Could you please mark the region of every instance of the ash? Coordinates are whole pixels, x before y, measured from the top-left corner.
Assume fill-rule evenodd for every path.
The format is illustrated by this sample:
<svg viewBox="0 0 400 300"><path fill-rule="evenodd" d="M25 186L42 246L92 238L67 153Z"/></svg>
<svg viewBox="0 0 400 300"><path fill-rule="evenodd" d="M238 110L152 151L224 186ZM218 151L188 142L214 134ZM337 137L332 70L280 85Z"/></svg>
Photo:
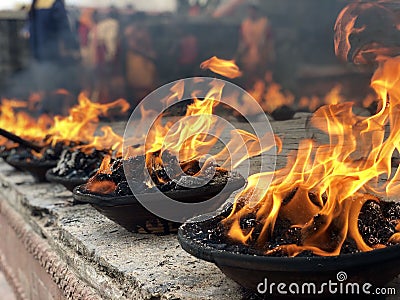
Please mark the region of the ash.
<svg viewBox="0 0 400 300"><path fill-rule="evenodd" d="M63 151L56 167L52 169L52 174L56 176L63 177L67 179L78 179L87 180L91 177L95 175L99 168L103 159L107 152L94 149L89 150L85 153L79 150L65 149Z"/></svg>

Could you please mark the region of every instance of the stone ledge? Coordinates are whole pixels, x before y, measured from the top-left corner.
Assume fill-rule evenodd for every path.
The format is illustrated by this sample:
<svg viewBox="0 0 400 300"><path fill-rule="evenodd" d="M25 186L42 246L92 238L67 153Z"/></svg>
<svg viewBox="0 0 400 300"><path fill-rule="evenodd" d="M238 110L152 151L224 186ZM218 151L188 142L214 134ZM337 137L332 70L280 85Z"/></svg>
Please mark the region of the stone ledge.
<svg viewBox="0 0 400 300"><path fill-rule="evenodd" d="M242 293L240 287L228 279L212 264L195 259L181 249L175 235L160 236L131 233L104 217L88 205L71 205L71 194L58 185L48 184L34 184L30 176L14 170L2 162L0 168L1 201L12 207L37 234L45 239L49 246L74 274L97 292L104 299L240 299ZM54 277L54 282L59 279Z"/></svg>

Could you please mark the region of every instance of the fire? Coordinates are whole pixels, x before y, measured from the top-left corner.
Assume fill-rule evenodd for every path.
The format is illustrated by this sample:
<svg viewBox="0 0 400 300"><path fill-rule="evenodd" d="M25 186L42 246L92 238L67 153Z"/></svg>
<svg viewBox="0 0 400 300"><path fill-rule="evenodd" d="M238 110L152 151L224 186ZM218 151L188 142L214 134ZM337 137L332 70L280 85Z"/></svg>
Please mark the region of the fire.
<svg viewBox="0 0 400 300"><path fill-rule="evenodd" d="M290 92L284 91L280 85L272 81L272 76L266 75L265 81L260 79L256 81L253 88L248 93L258 102L265 112L271 113L279 107L284 105L289 106L293 105L295 98ZM223 60L214 56L208 60L205 61L199 66L203 69L209 69L215 73L233 79L242 76L242 73L234 60ZM231 101L238 104L240 100L232 97ZM253 108L243 107L244 111L248 112Z"/></svg>
<svg viewBox="0 0 400 300"><path fill-rule="evenodd" d="M69 143L73 141L84 143L89 143L93 141L98 124L100 115L107 116L109 112L114 109L118 109L122 112L126 112L129 108L129 105L126 100L120 99L108 104L102 104L91 102L84 93L81 93L78 98L78 105L70 109L69 116L65 117L59 116L54 117L54 125L48 130L48 134L50 137L48 141L53 145L61 141Z"/></svg>
<svg viewBox="0 0 400 300"><path fill-rule="evenodd" d="M316 96L308 97L301 97L299 101L298 106L300 109L307 109L307 110L312 112L316 110L321 106L327 104L334 104L343 103L344 99L341 93L342 91L342 86L339 84L337 84L322 98ZM368 105L364 107L368 107L371 103L368 102L370 98L370 97L374 97L372 95L368 95L363 102L363 105L368 104Z"/></svg>
<svg viewBox="0 0 400 300"><path fill-rule="evenodd" d="M282 87L278 84L274 82L271 82L268 87L265 93L264 97L264 101L261 101L261 105L264 111L271 113L276 109L284 105L288 106L292 106L294 102L294 97L291 93L283 91L282 92Z"/></svg>
<svg viewBox="0 0 400 300"><path fill-rule="evenodd" d="M272 173L257 174L249 178L247 188L236 197L235 206L230 216L224 220L230 239L262 249L267 254L280 250L290 256L295 256L307 249L317 255L331 256L338 255L344 242L352 240L360 251L368 251L385 246L380 244L370 245L364 241L358 230L358 216L363 205L368 201L379 201L378 197L390 197L398 195L400 191L400 169L394 170L390 160L400 147L400 138L398 134L400 127L400 57L394 57L381 62L371 81L371 85L381 102L379 111L371 117L362 117L354 115L352 111L353 103L343 103L326 105L317 110L310 121L312 125L328 134L330 143L318 145L313 140L304 140L300 142L298 151L288 158L287 166ZM300 232L300 240L297 244L280 245L270 249L268 243L274 233L275 226L279 219L288 221L293 229ZM242 226L242 220L250 215L254 216L256 224L262 224L255 234L254 228L249 229ZM269 188L265 190L263 182L271 176L275 176ZM390 241L397 242L399 233L394 234ZM385 126L390 126L390 133L385 136Z"/></svg>
<svg viewBox="0 0 400 300"><path fill-rule="evenodd" d="M221 162L222 166L235 168L240 163L249 158L260 154L271 149L276 144L266 143L261 143L262 139L267 140L273 136L267 135L261 139L254 135L243 130L232 130L230 140L221 151L207 158L217 144L225 126L215 117L214 112L215 108L219 105L224 87L223 83L215 81L204 99L199 101L193 93L193 103L187 106L187 110L185 116L176 122L170 121L163 125L161 116L151 129L147 137L144 150L147 157L152 154L159 152L161 158L163 152L167 151L178 158L180 163L184 163L196 160L198 161L205 160L204 166L207 165L207 161L215 160ZM235 166L231 165L231 160L235 153L229 153L229 149L237 149L239 157L235 157ZM246 149L239 149L239 145L232 146L238 141L243 141L242 146ZM260 145L266 145L265 149Z"/></svg>
<svg viewBox="0 0 400 300"><path fill-rule="evenodd" d="M283 88L282 86L275 82L271 79L266 80L261 80L261 79L256 81L252 89L250 89L249 93L258 103L264 111L270 114L275 110L280 107L284 106L293 107L295 104L295 96L291 93ZM251 112L248 110L252 108L243 107L242 109L247 112Z"/></svg>
<svg viewBox="0 0 400 300"><path fill-rule="evenodd" d="M227 145L220 150L216 148L225 126L214 114L214 110L220 103L224 87L222 81L213 81L205 98L201 100L196 97L196 91L192 95L192 103L187 104L185 116L169 119L167 111L160 115L152 125L146 136L138 136L137 140L132 140L128 142L134 146L125 148L124 159L142 155L145 155L145 166L151 178L147 182L148 186L152 186L154 181L163 183L165 179L159 176L156 171L164 164L162 157L164 153L174 156L178 159L182 171L194 161L202 162L200 170L195 176L201 174L203 169L209 162L217 161L225 168L233 169L246 159L263 153L275 146L274 140L272 133L260 138L252 133L237 129L231 131L231 137ZM171 94L162 102L170 105L179 102L184 92L185 87L182 80L171 88ZM147 128L146 117L152 113L143 109L141 122L134 128ZM103 168L99 173L104 175L110 168L110 161L106 159L103 163ZM139 134L142 130L135 130ZM97 188L91 184L90 188ZM214 155L209 154L214 151ZM233 153L229 152L234 149Z"/></svg>
<svg viewBox="0 0 400 300"><path fill-rule="evenodd" d="M312 112L319 108L321 106L327 104L336 104L346 102L342 94L342 84L337 84L322 97L314 96L309 97L303 96L296 102L293 94L288 91L283 89L279 84L273 81L266 83L259 79L254 85L253 89L249 91L250 95L258 102L265 112L271 113L276 109L282 106L296 107L300 110L306 110ZM364 107L368 107L376 98L372 95L367 95L362 102Z"/></svg>
<svg viewBox="0 0 400 300"><path fill-rule="evenodd" d="M117 157L121 156L122 154L123 137L115 133L111 127L107 126L103 126L100 130L104 133L100 136L94 136L93 141L89 144L81 146L75 148L85 153L94 149L101 150L115 151Z"/></svg>
<svg viewBox="0 0 400 300"><path fill-rule="evenodd" d="M264 79L258 79L253 86L248 92L258 103L264 111L270 114L275 110L283 106L291 107L312 112L314 111L324 104L335 104L344 102L345 100L342 94L342 84L336 84L324 97L315 96L305 97L307 96L300 97L297 102L295 96L290 91L286 90L272 79L272 74L267 73ZM241 76L243 75L234 60L227 61L214 57L200 64L202 68L208 68L212 71L228 78L233 78ZM236 107L241 107L241 111L249 114L256 113L258 110L253 107L247 107L241 104L244 103L234 95L230 99L230 103ZM370 94L366 96L364 100L361 101L363 106L368 108L375 99L375 96Z"/></svg>
<svg viewBox="0 0 400 300"><path fill-rule="evenodd" d="M46 135L47 135L47 131L53 123L52 119L46 115L42 115L37 119L33 118L25 111L28 106L27 102L15 100L7 99L2 99L0 109L0 127L26 139L34 141L41 142ZM3 138L2 145L8 141Z"/></svg>
<svg viewBox="0 0 400 300"><path fill-rule="evenodd" d="M234 60L227 60L221 59L215 56L203 62L200 66L203 69L209 69L213 72L215 73L231 79L236 78L242 76L242 73L239 68L236 64Z"/></svg>
<svg viewBox="0 0 400 300"><path fill-rule="evenodd" d="M102 104L91 102L82 92L79 96L77 105L71 108L68 116L56 116L52 118L44 114L36 118L30 116L27 112L42 99L42 93L34 93L30 97L28 102L8 99L3 99L0 108L0 128L3 128L21 137L35 142L41 145L45 146L49 145L53 146L59 142L63 142L65 145L80 144L73 149L78 149L84 152L91 151L92 149L103 150L113 152L117 155L122 155L122 136L115 134L110 126L105 126L100 129L104 135L96 135L100 116L108 116L109 112L117 111L123 113L127 111L130 107L126 100L122 99L106 104ZM15 145L4 138L0 140L1 145L13 146ZM69 95L69 92L65 90L56 90L55 94ZM33 153L36 157L40 157L41 153Z"/></svg>
<svg viewBox="0 0 400 300"><path fill-rule="evenodd" d="M86 188L90 191L97 193L104 194L108 194L115 190L116 186L114 182L109 180L105 181L98 181L94 179L94 177L87 182ZM101 165L100 164L99 171L97 172L104 174L111 174L110 166L112 161L112 159L111 155L105 155Z"/></svg>

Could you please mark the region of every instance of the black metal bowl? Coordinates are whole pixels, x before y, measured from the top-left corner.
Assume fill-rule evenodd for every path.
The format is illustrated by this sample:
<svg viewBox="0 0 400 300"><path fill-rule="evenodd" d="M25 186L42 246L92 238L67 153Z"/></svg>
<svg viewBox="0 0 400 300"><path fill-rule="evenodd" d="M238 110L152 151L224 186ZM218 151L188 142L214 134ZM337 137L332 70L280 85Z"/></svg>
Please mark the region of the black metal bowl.
<svg viewBox="0 0 400 300"><path fill-rule="evenodd" d="M300 286L304 283L313 283L319 286L330 281L339 283L338 278L339 274L348 276L342 283L358 283L361 288L363 284L369 283L376 287L383 287L400 273L400 245L392 246L367 252L328 257L275 257L245 254L223 250L225 245L218 245L207 242L207 235L208 229L214 228L219 221L228 216L233 206L231 206L210 219L204 221L207 215L196 217L180 227L178 231L178 239L183 249L198 258L216 264L221 271L246 289L257 292L257 287L267 279L267 283L283 283L287 285L295 283ZM291 296L295 298L337 298L338 294L332 295L325 289L323 294L317 295L285 295L284 298ZM278 293L275 286L273 298L283 298L282 294ZM363 300L369 295L361 294ZM341 295L339 299L344 299L346 295ZM355 295L350 295L350 298L355 298ZM261 285L261 290L266 285Z"/></svg>
<svg viewBox="0 0 400 300"><path fill-rule="evenodd" d="M89 194L85 188L85 184L75 188L73 192L74 200L84 203L90 204L101 213L107 217L125 228L129 231L136 232L157 233L163 233L167 234L172 232L176 232L180 224L167 221L153 214L143 207L137 199L132 195L115 197L103 195ZM177 201L191 203L205 201L214 196L219 195L220 206L226 201L232 192L244 186L245 182L242 176L238 176L227 183L223 194L219 194L225 186L225 184L206 186L188 190L175 190L163 193L167 196ZM143 196L143 201L159 201L157 193L145 193Z"/></svg>
<svg viewBox="0 0 400 300"><path fill-rule="evenodd" d="M23 160L19 159L18 158L13 156L9 156L6 160L7 163L17 169L28 172L34 177L37 182L46 182L46 172L50 169L54 168L57 164L57 161L44 161L44 162L32 160L32 161Z"/></svg>
<svg viewBox="0 0 400 300"><path fill-rule="evenodd" d="M7 158L12 155L13 152L18 151L19 147L20 146L18 146L11 148L7 149L3 148L0 149L0 158L1 158L8 164L14 168L18 170L22 171L24 171L18 168L19 167L14 166L7 162Z"/></svg>
<svg viewBox="0 0 400 300"><path fill-rule="evenodd" d="M72 192L76 186L82 185L88 182L88 178L68 178L61 176L55 175L52 170L53 169L51 169L46 172L45 176L47 180L47 181L57 183L62 185Z"/></svg>

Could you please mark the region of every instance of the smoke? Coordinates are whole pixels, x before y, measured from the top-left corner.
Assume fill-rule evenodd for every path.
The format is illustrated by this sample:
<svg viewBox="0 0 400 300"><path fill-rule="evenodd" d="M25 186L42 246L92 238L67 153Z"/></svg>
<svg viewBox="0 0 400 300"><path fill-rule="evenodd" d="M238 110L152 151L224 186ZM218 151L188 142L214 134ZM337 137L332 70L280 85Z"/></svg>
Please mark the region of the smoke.
<svg viewBox="0 0 400 300"><path fill-rule="evenodd" d="M95 0L66 0L67 5L85 6L92 7L110 7L108 6L124 7L129 4L134 6L137 10L142 11L150 11L154 12L155 11L159 12L164 11L176 11L177 7L177 0L149 0L145 1L141 0L105 0L101 1Z"/></svg>
<svg viewBox="0 0 400 300"><path fill-rule="evenodd" d="M44 113L57 114L64 114L67 110L76 100L78 94L82 88L80 84L80 70L78 64L67 65L63 65L46 62L42 63L33 62L26 68L8 77L2 90L2 97L28 100L33 93L41 93L43 97L36 108L38 114ZM68 94L61 94L57 92L62 89L68 90Z"/></svg>

